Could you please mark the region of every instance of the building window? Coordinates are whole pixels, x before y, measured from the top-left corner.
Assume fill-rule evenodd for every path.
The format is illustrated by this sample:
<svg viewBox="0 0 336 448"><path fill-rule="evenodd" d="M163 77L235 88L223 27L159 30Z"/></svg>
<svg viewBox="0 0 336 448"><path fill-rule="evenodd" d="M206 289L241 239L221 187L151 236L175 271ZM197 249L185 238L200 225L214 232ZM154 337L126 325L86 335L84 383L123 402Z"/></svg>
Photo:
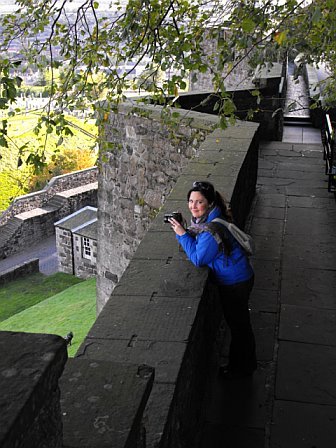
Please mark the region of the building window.
<svg viewBox="0 0 336 448"><path fill-rule="evenodd" d="M83 237L82 240L82 257L87 259L91 259L91 254L92 256L91 250L90 239L86 237Z"/></svg>

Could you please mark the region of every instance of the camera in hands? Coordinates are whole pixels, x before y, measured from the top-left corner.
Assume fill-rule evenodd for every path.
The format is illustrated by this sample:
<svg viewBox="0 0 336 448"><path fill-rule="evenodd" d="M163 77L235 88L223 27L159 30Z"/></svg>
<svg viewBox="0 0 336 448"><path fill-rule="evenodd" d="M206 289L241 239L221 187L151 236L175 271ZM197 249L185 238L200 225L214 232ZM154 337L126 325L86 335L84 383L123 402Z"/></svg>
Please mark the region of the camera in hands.
<svg viewBox="0 0 336 448"><path fill-rule="evenodd" d="M164 215L164 221L165 223L169 223L169 219L173 218L174 219L180 223L182 223L183 220L182 215L180 212L173 212Z"/></svg>

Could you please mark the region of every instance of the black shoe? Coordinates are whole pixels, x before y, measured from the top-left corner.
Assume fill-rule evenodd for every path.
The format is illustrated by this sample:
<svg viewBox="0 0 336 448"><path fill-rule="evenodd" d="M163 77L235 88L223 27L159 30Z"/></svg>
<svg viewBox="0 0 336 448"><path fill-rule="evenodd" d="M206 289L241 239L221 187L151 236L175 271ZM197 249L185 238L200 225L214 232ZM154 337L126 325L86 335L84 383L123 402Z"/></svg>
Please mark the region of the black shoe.
<svg viewBox="0 0 336 448"><path fill-rule="evenodd" d="M250 378L253 376L254 370L240 370L232 369L228 366L222 366L220 367L219 368L219 374L220 378L226 381L237 380L239 379Z"/></svg>

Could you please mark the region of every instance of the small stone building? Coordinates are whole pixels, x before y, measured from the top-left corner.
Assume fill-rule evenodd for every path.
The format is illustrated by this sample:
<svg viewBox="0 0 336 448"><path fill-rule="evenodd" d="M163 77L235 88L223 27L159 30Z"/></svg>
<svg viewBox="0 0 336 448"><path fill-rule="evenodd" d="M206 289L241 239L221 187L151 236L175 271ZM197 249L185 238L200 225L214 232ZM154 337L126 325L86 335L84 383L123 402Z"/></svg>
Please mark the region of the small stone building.
<svg viewBox="0 0 336 448"><path fill-rule="evenodd" d="M60 220L55 223L56 239L56 243L59 265L59 271L71 274L81 278L87 278L96 276L97 270L97 208L89 206L87 206Z"/></svg>

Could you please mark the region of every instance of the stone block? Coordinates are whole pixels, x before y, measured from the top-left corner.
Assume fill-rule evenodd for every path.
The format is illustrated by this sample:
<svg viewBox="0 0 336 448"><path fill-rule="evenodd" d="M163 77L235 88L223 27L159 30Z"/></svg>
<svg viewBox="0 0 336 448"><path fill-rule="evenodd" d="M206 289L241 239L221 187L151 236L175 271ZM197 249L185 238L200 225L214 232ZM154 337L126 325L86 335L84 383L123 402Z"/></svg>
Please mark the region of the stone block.
<svg viewBox="0 0 336 448"><path fill-rule="evenodd" d="M144 413L143 423L146 430L146 448L158 448L159 446L168 447L167 442L167 436L163 441L163 436L167 431L167 417L169 414L173 400L175 390L175 386L171 384L162 384L154 383L153 388ZM175 429L175 437L178 437L178 426Z"/></svg>
<svg viewBox="0 0 336 448"><path fill-rule="evenodd" d="M192 188L192 185L195 180L205 180L210 182L214 184L216 190L221 191L226 198L231 199L232 193L234 189L236 182L238 171L238 169L236 173L233 172L233 168L229 168L225 165L222 165L222 170L221 177L212 178L208 177L198 178L188 174L190 173L187 171L185 176L179 178L177 183L169 197L169 200L183 200L187 203L187 195L188 191ZM186 216L190 217L190 213L189 210Z"/></svg>
<svg viewBox="0 0 336 448"><path fill-rule="evenodd" d="M134 260L127 268L114 290L115 295L143 295L151 297L153 295L160 297L196 297L200 298L208 276L208 268L197 268L187 261L179 260L166 261L150 260Z"/></svg>
<svg viewBox="0 0 336 448"><path fill-rule="evenodd" d="M54 335L7 332L0 332L0 348L1 352L0 363L0 398L1 402L0 445L4 448L11 448L15 446L26 448L42 446L47 446L51 448L60 448L62 443L61 411L59 405L59 397L58 380L62 373L67 357L66 345L64 339Z"/></svg>
<svg viewBox="0 0 336 448"><path fill-rule="evenodd" d="M141 419L151 390L154 378L154 369L148 366L126 365L109 361L79 359L75 358L68 361L60 383L61 391L61 403L63 419L64 448L80 448L84 446L101 448L105 447L122 448L135 448L144 444Z"/></svg>
<svg viewBox="0 0 336 448"><path fill-rule="evenodd" d="M167 232L157 232L151 231L147 232L136 251L132 259L143 259L152 260L159 259L167 261L171 259L187 260L187 256L181 247L176 239L175 234L171 229L169 224L165 224L169 231Z"/></svg>
<svg viewBox="0 0 336 448"><path fill-rule="evenodd" d="M155 368L155 383L175 383L177 379L181 366L181 360L183 359L187 346L187 341L177 342L154 340L142 340L135 337L128 339L98 339L87 337L77 352L76 357L123 363L140 364L144 363Z"/></svg>
<svg viewBox="0 0 336 448"><path fill-rule="evenodd" d="M89 332L88 336L94 338L125 339L130 344L136 344L137 340L170 341L183 341L188 340L191 327L196 315L199 304L198 300L194 297L186 298L177 297L141 296L118 296L116 287L114 293L98 317L94 325Z"/></svg>

